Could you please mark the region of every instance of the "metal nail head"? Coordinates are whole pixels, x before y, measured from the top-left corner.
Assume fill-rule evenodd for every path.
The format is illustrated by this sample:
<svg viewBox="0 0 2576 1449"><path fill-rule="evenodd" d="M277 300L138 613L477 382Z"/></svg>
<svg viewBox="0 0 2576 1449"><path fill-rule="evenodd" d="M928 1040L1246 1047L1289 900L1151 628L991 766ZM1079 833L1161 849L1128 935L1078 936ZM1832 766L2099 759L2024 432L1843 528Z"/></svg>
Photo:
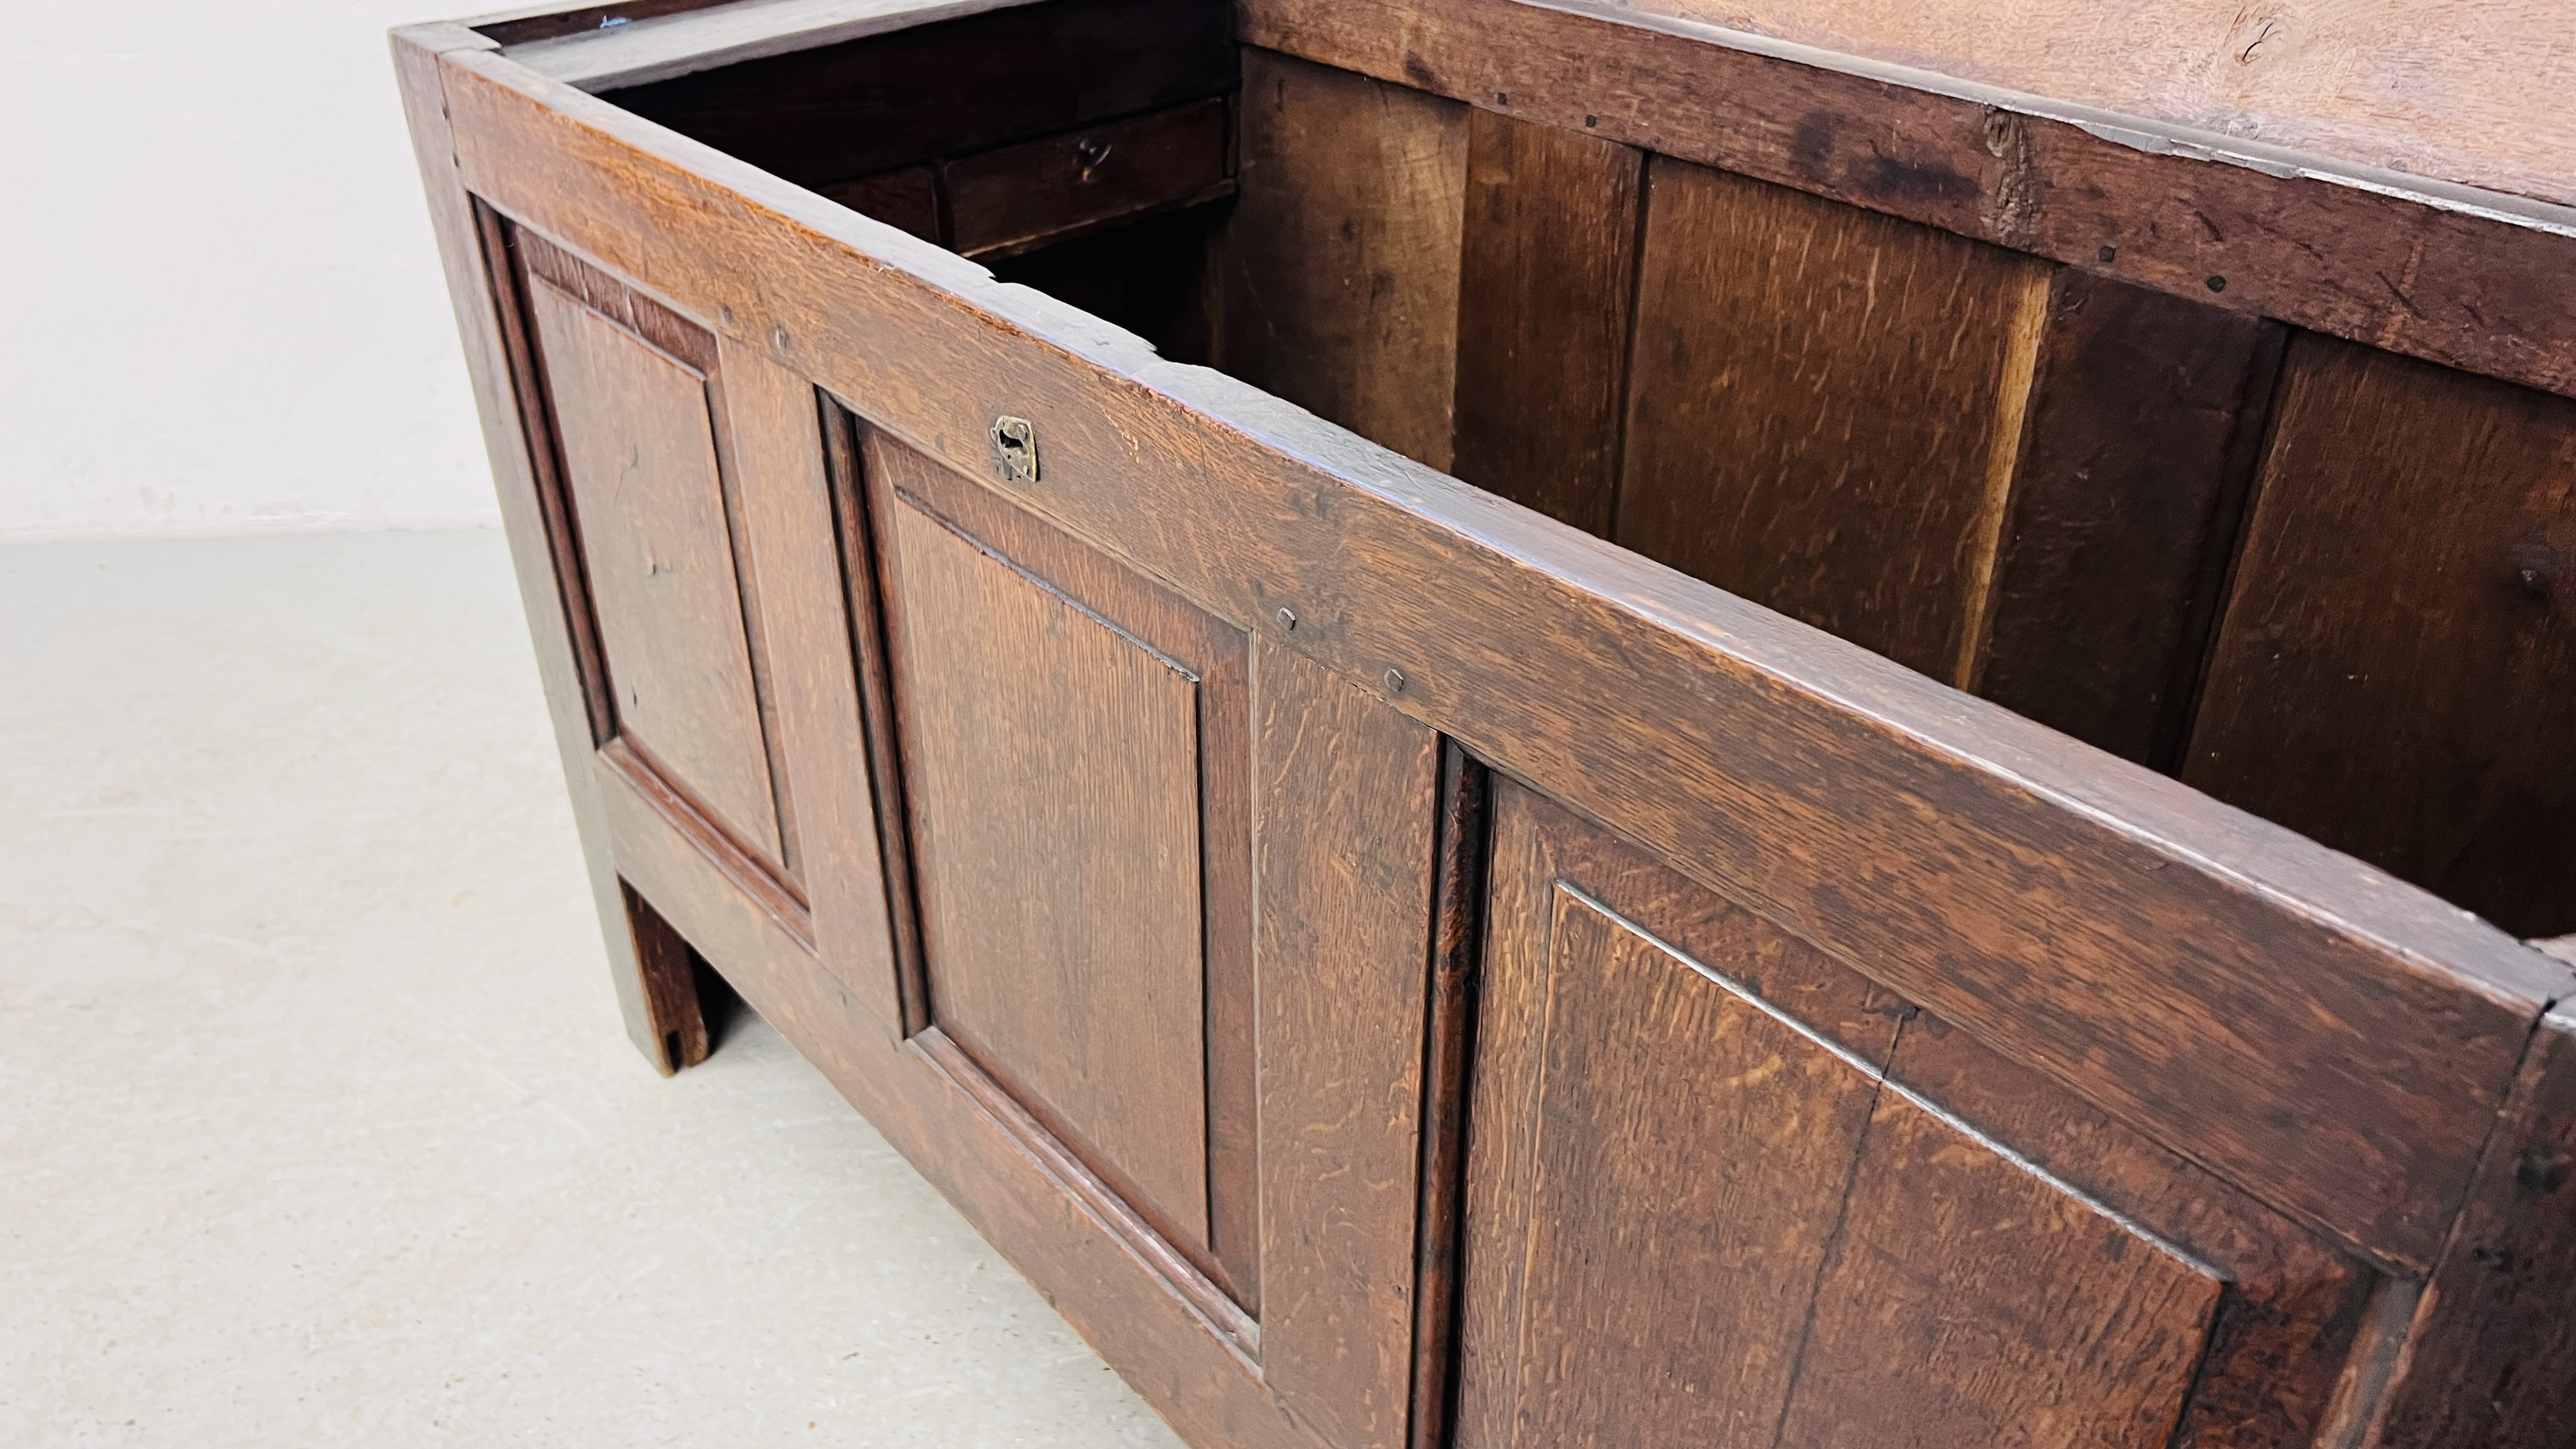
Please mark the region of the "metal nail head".
<svg viewBox="0 0 2576 1449"><path fill-rule="evenodd" d="M1400 670L1390 667L1385 671L1384 680L1387 690L1391 693L1400 693L1405 689L1407 680Z"/></svg>
<svg viewBox="0 0 2576 1449"><path fill-rule="evenodd" d="M996 417L990 431L997 469L1006 481L1036 483L1041 475L1033 425L1026 419L1004 415Z"/></svg>
<svg viewBox="0 0 2576 1449"><path fill-rule="evenodd" d="M1275 617L1283 630L1292 631L1297 627L1297 617L1291 609L1283 607L1276 611Z"/></svg>

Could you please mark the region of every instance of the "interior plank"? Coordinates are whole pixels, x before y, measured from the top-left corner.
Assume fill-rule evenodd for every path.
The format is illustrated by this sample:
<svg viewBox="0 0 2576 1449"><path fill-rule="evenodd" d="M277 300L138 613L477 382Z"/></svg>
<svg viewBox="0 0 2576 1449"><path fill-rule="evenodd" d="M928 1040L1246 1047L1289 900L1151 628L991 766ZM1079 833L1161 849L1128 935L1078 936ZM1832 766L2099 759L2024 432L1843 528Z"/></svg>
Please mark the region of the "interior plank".
<svg viewBox="0 0 2576 1449"><path fill-rule="evenodd" d="M1933 230L1659 156L1651 161L1616 542L1942 680L1955 680L1979 632L2047 294L2048 269L2026 258Z"/></svg>
<svg viewBox="0 0 2576 1449"><path fill-rule="evenodd" d="M2576 926L2576 773L2567 769L2564 743L2576 729L2576 402L2319 337L2293 341L2277 420L2182 777L2210 793L2420 884L2522 936L2555 935Z"/></svg>
<svg viewBox="0 0 2576 1449"><path fill-rule="evenodd" d="M1481 109L1471 114L1458 323L1454 475L1601 537L1611 532L1642 187L1642 153L1580 132L1540 126Z"/></svg>
<svg viewBox="0 0 2576 1449"><path fill-rule="evenodd" d="M2169 771L2178 766L2191 704L2260 445L2285 333L2278 324L2068 268L2055 272L2007 525L1999 547L1987 631L1965 686L2030 718L2131 760Z"/></svg>
<svg viewBox="0 0 2576 1449"><path fill-rule="evenodd" d="M1452 445L1462 223L1468 140L1468 108L1407 89L1258 50L1244 52L1238 200L1224 236L1218 367L1436 469L1449 466Z"/></svg>

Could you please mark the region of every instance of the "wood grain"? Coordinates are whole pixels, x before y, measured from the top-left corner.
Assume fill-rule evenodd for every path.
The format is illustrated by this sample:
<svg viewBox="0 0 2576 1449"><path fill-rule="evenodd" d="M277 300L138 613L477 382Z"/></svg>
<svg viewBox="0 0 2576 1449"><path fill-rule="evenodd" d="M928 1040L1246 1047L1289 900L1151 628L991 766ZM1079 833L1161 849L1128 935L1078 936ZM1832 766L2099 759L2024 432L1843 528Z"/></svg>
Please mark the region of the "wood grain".
<svg viewBox="0 0 2576 1449"><path fill-rule="evenodd" d="M2576 392L2576 290L2556 285L2576 251L2576 210L2439 184L2113 114L2058 121L2070 108L2007 95L1959 94L1963 83L1816 52L1784 57L1776 43L1738 32L1668 33L1647 17L1491 0L1414 0L1397 10L1319 0L1241 0L1244 42L1459 99L1557 128L1593 127L1605 139L1793 187L2233 309L2561 392ZM2238 164L2200 159L2214 149Z"/></svg>
<svg viewBox="0 0 2576 1449"><path fill-rule="evenodd" d="M929 165L914 165L815 187L818 193L862 214L887 223L909 234L931 242L942 242L936 169Z"/></svg>
<svg viewBox="0 0 2576 1449"><path fill-rule="evenodd" d="M747 846L774 862L784 856L704 378L542 281L532 289L531 303L613 692L618 730Z"/></svg>
<svg viewBox="0 0 2576 1449"><path fill-rule="evenodd" d="M1433 904L1433 943L1427 996L1412 1381L1408 1449L1446 1449L1455 1401L1459 1278L1464 1222L1465 1170L1475 1014L1491 836L1491 773L1452 743L1443 742Z"/></svg>
<svg viewBox="0 0 2576 1449"><path fill-rule="evenodd" d="M1173 1238L1205 1248L1208 1239L1196 681L1168 660L910 505L886 510L893 656L912 810L932 1019Z"/></svg>
<svg viewBox="0 0 2576 1449"><path fill-rule="evenodd" d="M967 256L982 256L1026 250L1052 240L1158 210L1203 201L1221 193L1228 179L1227 101L1218 98L1073 131L942 163L941 172L951 220L947 245Z"/></svg>
<svg viewBox="0 0 2576 1449"><path fill-rule="evenodd" d="M2187 1396L2223 1290L2217 1274L1992 1150L1991 1144L1898 1094L1878 1098L1838 1222L1830 1259L1816 1283L1797 1373L1775 1443L1805 1449L1860 1443L2094 1445L2166 1443Z"/></svg>
<svg viewBox="0 0 2576 1449"><path fill-rule="evenodd" d="M1452 441L1463 200L1467 162L1467 108L1406 89L1260 51L1244 53L1238 200L1225 234L1218 367L1436 469L1448 466Z"/></svg>
<svg viewBox="0 0 2576 1449"><path fill-rule="evenodd" d="M872 435L865 446L881 520L899 506L918 508L1193 679L1199 848L1196 858L1203 972L1207 1203L1205 1235L1178 1239L1181 1249L1249 1311L1259 1308L1254 1013L1253 765L1250 650L1243 632L1211 618L1108 558L1045 526L995 493L925 459L891 439ZM998 677L982 682L995 695L1022 687L1016 678ZM900 600L893 600L888 617L900 618Z"/></svg>
<svg viewBox="0 0 2576 1449"><path fill-rule="evenodd" d="M667 1051L669 1032L685 1022L656 1020L624 887L616 873L590 760L608 725L606 697L597 687L595 644L579 568L560 569L556 555L571 548L570 528L549 515L562 502L520 296L519 276L508 250L505 225L472 198L460 178L438 56L453 49L490 50L494 44L457 25L426 25L396 31L390 39L393 62L468 371L521 597L623 1024L636 1049L665 1076L681 1068Z"/></svg>
<svg viewBox="0 0 2576 1449"><path fill-rule="evenodd" d="M1259 848L1259 1011L1264 1379L1278 1400L1339 1449L1398 1449L1406 1439L1415 1317L1416 1221L1439 749L1434 733L1266 637L1256 645Z"/></svg>
<svg viewBox="0 0 2576 1449"><path fill-rule="evenodd" d="M860 674L834 485L826 460L828 418L811 383L750 347L720 339L726 436L730 439L746 556L751 560L778 715L778 737L800 804L793 819L819 957L884 1031L900 1035L904 1019L897 987L897 921L871 771L872 745L862 721ZM894 869L907 874L899 836L895 841Z"/></svg>
<svg viewBox="0 0 2576 1449"><path fill-rule="evenodd" d="M1498 888L1474 1112L1459 1436L1461 1449L1635 1439L1735 1445L1769 1437L1793 1380L1801 1324L1875 1092L1869 1076L1749 1004L1531 864L1516 805L1506 803L1498 820L1512 884Z"/></svg>
<svg viewBox="0 0 2576 1449"><path fill-rule="evenodd" d="M1458 324L1454 475L1595 535L1608 536L1613 514L1642 191L1642 154L1583 133L1533 125L1480 109L1470 119Z"/></svg>
<svg viewBox="0 0 2576 1449"><path fill-rule="evenodd" d="M2284 339L2279 325L2070 269L2055 272L2008 520L1996 559L1992 607L1969 686L1983 696L2086 742L2163 771L2178 767L2192 703L2261 442Z"/></svg>
<svg viewBox="0 0 2576 1449"><path fill-rule="evenodd" d="M2545 3L2466 4L2455 0L2373 7L2268 8L2211 0L2100 12L2071 9L2057 0L1987 0L1938 6L1904 6L1858 0L1640 0L1635 9L1706 21L1768 36L2210 130L2223 130L2435 177L2576 203L2576 128L2556 113L2535 116L2515 99L2539 90L2576 90L2576 54L2566 46L2565 14Z"/></svg>
<svg viewBox="0 0 2576 1449"><path fill-rule="evenodd" d="M2378 1449L2500 1449L2576 1441L2576 1323L2567 1312L2569 1283L2576 1280L2576 1012L2563 1003L2536 1030L2513 1094L2489 1143L2477 1186L2427 1287L2413 1331L2368 1443Z"/></svg>
<svg viewBox="0 0 2576 1449"><path fill-rule="evenodd" d="M1238 622L1298 614L1286 648L1353 678L1404 677L1393 706L1471 748L1904 993L2321 1230L2400 1265L2429 1266L2536 1009L2567 986L2565 968L2381 873L2049 732L1483 496L1205 371L1170 365L1043 298L990 285L751 167L705 153L605 104L468 51L444 58L462 176L501 205L746 339L782 336L798 367L936 459L980 470L990 417L1005 410L1037 420L1053 475L1120 478L1118 488L1032 492L1026 504L1057 527L1146 571L1211 613ZM2346 1048L2373 1042L2366 1069Z"/></svg>
<svg viewBox="0 0 2576 1449"><path fill-rule="evenodd" d="M2320 1433L2337 1401L2339 1375L2363 1352L2363 1314L2381 1278L2175 1152L2121 1125L1928 1011L1910 1018L1887 1067L1891 1083L1958 1118L2024 1161L2223 1274L2227 1284L2183 1418L2170 1442L2193 1449L2234 1449L2344 1442Z"/></svg>
<svg viewBox="0 0 2576 1449"><path fill-rule="evenodd" d="M705 869L706 856L675 819L641 799L629 777L603 775L603 801L616 819L617 861L686 935L702 943L729 982L938 1188L976 1232L993 1242L1187 1441L1272 1449L1335 1449L1272 1402L1238 1347L1176 1291L1160 1267L1102 1225L1082 1195L920 1045L888 1039L842 985L739 879Z"/></svg>
<svg viewBox="0 0 2576 1449"><path fill-rule="evenodd" d="M1651 164L1616 542L1938 678L1953 679L1978 636L2047 288L2046 270L2009 253L1788 190L1657 157Z"/></svg>
<svg viewBox="0 0 2576 1449"><path fill-rule="evenodd" d="M833 182L983 149L1222 92L1235 85L1236 67L1226 10L1191 0L1061 0L1053 4L1016 6L616 90L617 105L778 175L802 183Z"/></svg>
<svg viewBox="0 0 2576 1449"><path fill-rule="evenodd" d="M2279 415L2183 773L2192 784L2433 890L2523 936L2548 936L2576 927L2576 781L2563 767L2563 743L2576 724L2576 403L2315 337L2292 345Z"/></svg>

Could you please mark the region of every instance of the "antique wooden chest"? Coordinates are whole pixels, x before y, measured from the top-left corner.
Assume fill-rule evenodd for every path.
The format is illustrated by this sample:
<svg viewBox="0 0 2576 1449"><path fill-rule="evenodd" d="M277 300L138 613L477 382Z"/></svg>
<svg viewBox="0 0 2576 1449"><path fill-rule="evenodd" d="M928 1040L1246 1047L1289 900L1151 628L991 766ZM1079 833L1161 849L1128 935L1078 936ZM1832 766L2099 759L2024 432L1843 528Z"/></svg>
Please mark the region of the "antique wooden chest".
<svg viewBox="0 0 2576 1449"><path fill-rule="evenodd" d="M394 45L630 1030L664 1071L701 1058L700 957L774 1021L1193 1444L1372 1449L1576 1445L2565 1445L2576 1441L2576 1036L2568 966L2527 942L2576 929L2576 208L2196 134L1619 7L1509 0L640 0L399 31Z"/></svg>

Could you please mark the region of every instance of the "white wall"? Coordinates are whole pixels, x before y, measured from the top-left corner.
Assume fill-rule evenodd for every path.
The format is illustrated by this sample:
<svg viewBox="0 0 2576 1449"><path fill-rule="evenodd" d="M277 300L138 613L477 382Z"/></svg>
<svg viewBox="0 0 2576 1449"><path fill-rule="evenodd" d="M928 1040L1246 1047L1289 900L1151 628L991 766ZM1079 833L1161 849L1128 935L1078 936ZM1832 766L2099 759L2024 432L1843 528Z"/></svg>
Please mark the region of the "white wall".
<svg viewBox="0 0 2576 1449"><path fill-rule="evenodd" d="M494 7L462 0L9 0L0 6L0 537L491 525L498 515L383 35L393 23Z"/></svg>

